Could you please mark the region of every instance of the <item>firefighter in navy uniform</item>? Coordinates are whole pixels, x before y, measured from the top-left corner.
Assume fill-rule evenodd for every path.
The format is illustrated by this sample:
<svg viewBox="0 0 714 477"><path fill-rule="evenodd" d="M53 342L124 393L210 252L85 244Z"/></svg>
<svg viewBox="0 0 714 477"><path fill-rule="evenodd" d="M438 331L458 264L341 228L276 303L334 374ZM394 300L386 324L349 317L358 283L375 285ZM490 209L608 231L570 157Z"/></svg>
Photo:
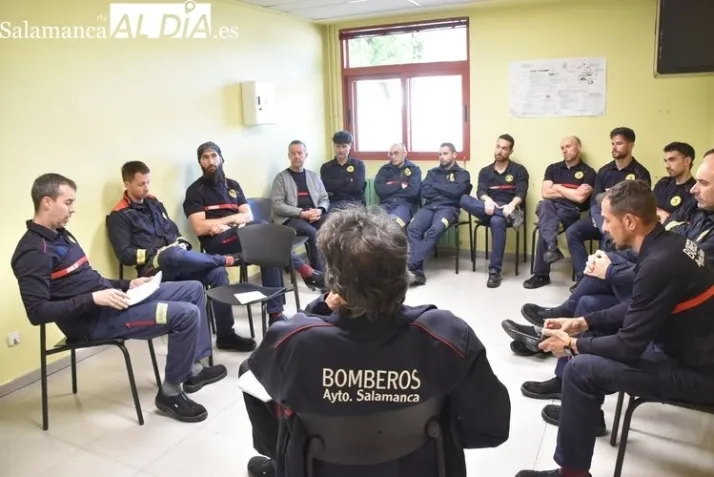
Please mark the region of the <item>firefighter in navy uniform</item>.
<svg viewBox="0 0 714 477"><path fill-rule="evenodd" d="M74 212L76 184L66 177L51 173L42 175L34 181L31 193L35 210L35 217L27 222L27 231L17 245L11 261L13 272L17 279L23 303L32 324L37 325L54 322L70 341L125 339L149 339L168 334L168 352L166 358L165 378L154 401L160 411L182 422L198 422L207 419L207 409L185 396L200 390L203 386L222 380L228 373L223 365L203 366L212 351L205 312L205 297L202 285L195 281L164 283L144 301L129 306L129 297L126 292L151 279L145 277L132 280L107 280L92 269L84 252L72 234L65 228Z"/></svg>
<svg viewBox="0 0 714 477"><path fill-rule="evenodd" d="M252 458L247 468L251 477L280 475L303 477L306 439L302 425L295 415L300 413L330 416L351 416L396 410L434 398L445 398L446 403L439 418L445 438L446 474L450 477L466 477L463 449L495 447L506 441L509 435L510 403L508 392L491 370L483 345L469 325L451 313L431 305L413 307L402 305L408 286L406 273L407 239L397 223L381 209L352 208L331 214L323 225L318 241L327 263L328 288L333 291L290 320L273 326L252 356L241 365L241 374L250 369L274 400L267 404L245 393L246 406L253 425L254 447L263 455ZM347 467L316 463L318 476L433 477L436 465L432 444L402 459L371 467ZM279 419L276 413L276 402L283 408ZM279 423L287 432L278 433Z"/></svg>
<svg viewBox="0 0 714 477"><path fill-rule="evenodd" d="M440 165L429 170L421 185L421 195L424 201L423 205L411 220L407 228L409 248L408 269L410 273L410 285L422 285L426 283L426 279L423 269L423 264L427 257L433 253L438 241L452 224L458 220L460 209L459 203L462 196L468 193L472 187L470 173L456 162L457 156L455 146L451 143L442 143L439 150L439 159Z"/></svg>
<svg viewBox="0 0 714 477"><path fill-rule="evenodd" d="M398 143L391 146L389 153L390 162L380 168L375 178L375 191L380 200L379 205L394 218L403 229L411 219L413 211L419 206L422 177L421 169L414 163L408 160L405 144Z"/></svg>
<svg viewBox="0 0 714 477"><path fill-rule="evenodd" d="M109 215L107 222L110 241L117 257L123 265L135 266L139 276L151 276L161 271L163 281L197 280L207 286L216 287L229 285L228 275L225 266L234 266L235 258L230 255L211 255L193 251L189 242L180 236L177 225L170 219L164 206L156 197L149 195L150 177L150 169L141 161L129 161L122 166L122 175L126 189L123 197L117 204ZM237 336L233 331L233 311L230 305L216 302L212 305L215 311L216 321L226 324L229 330L222 334L218 343L222 349L229 349L239 351L252 351L255 347L255 341Z"/></svg>
<svg viewBox="0 0 714 477"><path fill-rule="evenodd" d="M205 251L215 255L240 254L241 248L236 228L254 223L250 207L238 182L226 177L223 170L223 157L220 148L214 142L207 142L200 145L197 150L198 161L204 175L188 187L183 205L183 209L189 223ZM293 266L310 288L321 288L324 281L322 274L308 266L293 254ZM233 318L229 321L217 321L217 347L226 346L230 347L237 339L242 342L247 339L239 337L232 332ZM261 276L263 287L282 287L281 270L277 268L261 267ZM270 323L284 319L282 297L268 300L268 310L270 317ZM226 335L227 340L222 339Z"/></svg>
<svg viewBox="0 0 714 477"><path fill-rule="evenodd" d="M336 210L342 207L352 205L364 205L364 193L366 182L366 171L364 162L350 155L353 141L353 135L347 131L339 131L333 135L332 139L335 153L335 157L321 166L320 171L320 176L329 197L330 205L330 210Z"/></svg>
<svg viewBox="0 0 714 477"><path fill-rule="evenodd" d="M601 167L596 174L595 185L591 196L589 217L585 217L568 227L566 234L568 248L572 258L577 283L571 288L571 292L583 276L584 271L588 256L585 246L585 241L592 240L601 240L605 237L602 232L602 218L598 197L614 185L624 180L642 180L651 186L651 177L649 171L633 157L632 153L634 148L636 137L635 133L632 129L625 127L619 127L612 130L610 134L613 161ZM601 248L606 249L605 242Z"/></svg>
<svg viewBox="0 0 714 477"><path fill-rule="evenodd" d="M714 271L708 264L704 253L692 239L665 230L658 220L655 197L646 181L623 181L609 190L601 203L605 229L619 248L632 247L638 254L632 300L583 317L546 320L543 332L547 338L539 345L540 349L559 355L570 353L575 356L567 363L563 378L562 406L552 405L558 431L557 447L554 458L560 469L549 471L520 471L516 477L589 477L597 431L601 424L601 408L605 395L621 392L634 396L644 396L702 404L714 404L714 299ZM591 336L580 337L586 330Z"/></svg>
<svg viewBox="0 0 714 477"><path fill-rule="evenodd" d="M672 142L664 147L664 162L668 175L657 182L653 190L657 200L657 212L661 223L666 223L671 216L675 219L688 217L696 207L696 203L690 191L695 184L691 171L695 157L695 150L691 145L681 142Z"/></svg>

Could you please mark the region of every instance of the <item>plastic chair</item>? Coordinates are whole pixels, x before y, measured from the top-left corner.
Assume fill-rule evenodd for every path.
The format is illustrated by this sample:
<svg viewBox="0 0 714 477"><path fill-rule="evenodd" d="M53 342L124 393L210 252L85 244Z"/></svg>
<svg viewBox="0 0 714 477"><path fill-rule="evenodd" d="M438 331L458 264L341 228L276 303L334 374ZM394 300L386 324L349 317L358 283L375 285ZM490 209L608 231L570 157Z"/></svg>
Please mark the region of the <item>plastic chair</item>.
<svg viewBox="0 0 714 477"><path fill-rule="evenodd" d="M476 271L477 232L480 226L485 228L485 259L488 260L489 256L489 235L490 225L485 223L481 222L476 217L476 223L473 228L474 258L472 265L472 270ZM520 250L520 239L521 230L515 230L516 236L515 270L515 275L519 276ZM522 230L524 235L523 242L523 263L527 263L527 226L526 228L527 221L524 221ZM521 208L526 219L527 217L527 212L526 201L524 200ZM508 226L507 231L514 228Z"/></svg>
<svg viewBox="0 0 714 477"><path fill-rule="evenodd" d="M297 418L305 428L309 437L306 452L307 477L316 477L315 461L344 466L369 466L397 460L418 450L431 440L436 445L437 465L434 476L446 477L443 434L439 420L443 404L443 400L434 398L425 402L397 410L365 415L346 416L342 417L313 415L297 413Z"/></svg>
<svg viewBox="0 0 714 477"><path fill-rule="evenodd" d="M248 311L249 322L251 337L255 338L254 324L250 305L261 304L261 316L263 337L267 331L267 301L278 296L283 295L288 291L284 288L268 287L264 287L247 283L239 283L210 289L206 292L208 299L228 304L232 306L246 306ZM237 294L248 293L257 292L261 293L263 297L252 300L248 302L242 303L234 296Z"/></svg>
<svg viewBox="0 0 714 477"><path fill-rule="evenodd" d="M534 222L534 228L532 233L530 261L530 270L531 276L534 272L534 263L537 244L537 234L539 233L538 222ZM558 235L565 233L566 229L559 222L559 228L557 234ZM593 255L594 249L594 244L591 239L589 242L589 253ZM572 274L572 280L575 281L575 270L573 267Z"/></svg>
<svg viewBox="0 0 714 477"><path fill-rule="evenodd" d="M705 405L654 398L647 398L630 396L624 419L621 438L617 456L614 477L621 477L623 465L631 422L634 411L640 406L647 403L655 403L673 406L710 414L714 414L714 405ZM624 392L619 392L615 416L612 428L610 443L611 447L616 447L620 420L625 394Z"/></svg>

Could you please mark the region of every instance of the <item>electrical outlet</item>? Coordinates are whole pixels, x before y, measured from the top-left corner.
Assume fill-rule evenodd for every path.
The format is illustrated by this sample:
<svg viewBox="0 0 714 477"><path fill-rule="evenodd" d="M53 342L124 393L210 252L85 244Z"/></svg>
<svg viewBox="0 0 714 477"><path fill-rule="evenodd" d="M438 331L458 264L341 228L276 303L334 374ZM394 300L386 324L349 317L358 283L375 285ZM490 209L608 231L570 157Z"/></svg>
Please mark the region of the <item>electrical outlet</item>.
<svg viewBox="0 0 714 477"><path fill-rule="evenodd" d="M15 331L10 333L7 336L7 342L9 347L12 347L20 344L21 342L21 337L19 331Z"/></svg>

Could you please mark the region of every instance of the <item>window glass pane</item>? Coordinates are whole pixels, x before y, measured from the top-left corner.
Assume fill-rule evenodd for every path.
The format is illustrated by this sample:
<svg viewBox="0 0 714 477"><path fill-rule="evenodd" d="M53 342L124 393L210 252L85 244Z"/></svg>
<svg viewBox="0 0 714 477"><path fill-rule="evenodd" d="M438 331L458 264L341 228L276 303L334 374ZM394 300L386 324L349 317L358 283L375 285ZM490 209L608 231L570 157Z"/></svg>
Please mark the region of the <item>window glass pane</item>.
<svg viewBox="0 0 714 477"><path fill-rule="evenodd" d="M462 75L457 75L440 76L416 77L410 80L411 142L411 151L419 152L437 151L440 144L444 142L452 142L458 151L463 151L464 145L464 132L462 86Z"/></svg>
<svg viewBox="0 0 714 477"><path fill-rule="evenodd" d="M402 106L403 100L401 80L397 78L387 79L363 80L355 81L355 106L357 145L357 151L387 151L391 144L402 141Z"/></svg>
<svg viewBox="0 0 714 477"><path fill-rule="evenodd" d="M467 28L450 28L448 29L436 29L347 40L349 56L349 68L373 66L451 61L467 61Z"/></svg>

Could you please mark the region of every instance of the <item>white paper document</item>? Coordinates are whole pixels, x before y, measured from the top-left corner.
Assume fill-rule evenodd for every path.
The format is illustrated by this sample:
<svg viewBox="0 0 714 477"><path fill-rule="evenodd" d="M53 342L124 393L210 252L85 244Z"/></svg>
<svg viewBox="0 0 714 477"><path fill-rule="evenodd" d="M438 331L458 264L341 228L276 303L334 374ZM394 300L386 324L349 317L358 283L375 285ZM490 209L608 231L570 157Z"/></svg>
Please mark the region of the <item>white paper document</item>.
<svg viewBox="0 0 714 477"><path fill-rule="evenodd" d="M265 295L258 291L234 294L235 297L242 306L248 303L259 301L267 297Z"/></svg>
<svg viewBox="0 0 714 477"><path fill-rule="evenodd" d="M129 296L129 307L140 303L155 293L159 289L162 279L162 272L160 271L148 281L134 288L127 290L126 294Z"/></svg>
<svg viewBox="0 0 714 477"><path fill-rule="evenodd" d="M246 393L251 395L264 402L268 402L272 400L271 396L267 392L260 382L257 379L253 373L249 370L239 378L238 383L239 388Z"/></svg>
<svg viewBox="0 0 714 477"><path fill-rule="evenodd" d="M606 58L560 58L541 60L517 61L509 64L509 110L512 115L518 117L560 117L599 116L605 114L606 104Z"/></svg>

